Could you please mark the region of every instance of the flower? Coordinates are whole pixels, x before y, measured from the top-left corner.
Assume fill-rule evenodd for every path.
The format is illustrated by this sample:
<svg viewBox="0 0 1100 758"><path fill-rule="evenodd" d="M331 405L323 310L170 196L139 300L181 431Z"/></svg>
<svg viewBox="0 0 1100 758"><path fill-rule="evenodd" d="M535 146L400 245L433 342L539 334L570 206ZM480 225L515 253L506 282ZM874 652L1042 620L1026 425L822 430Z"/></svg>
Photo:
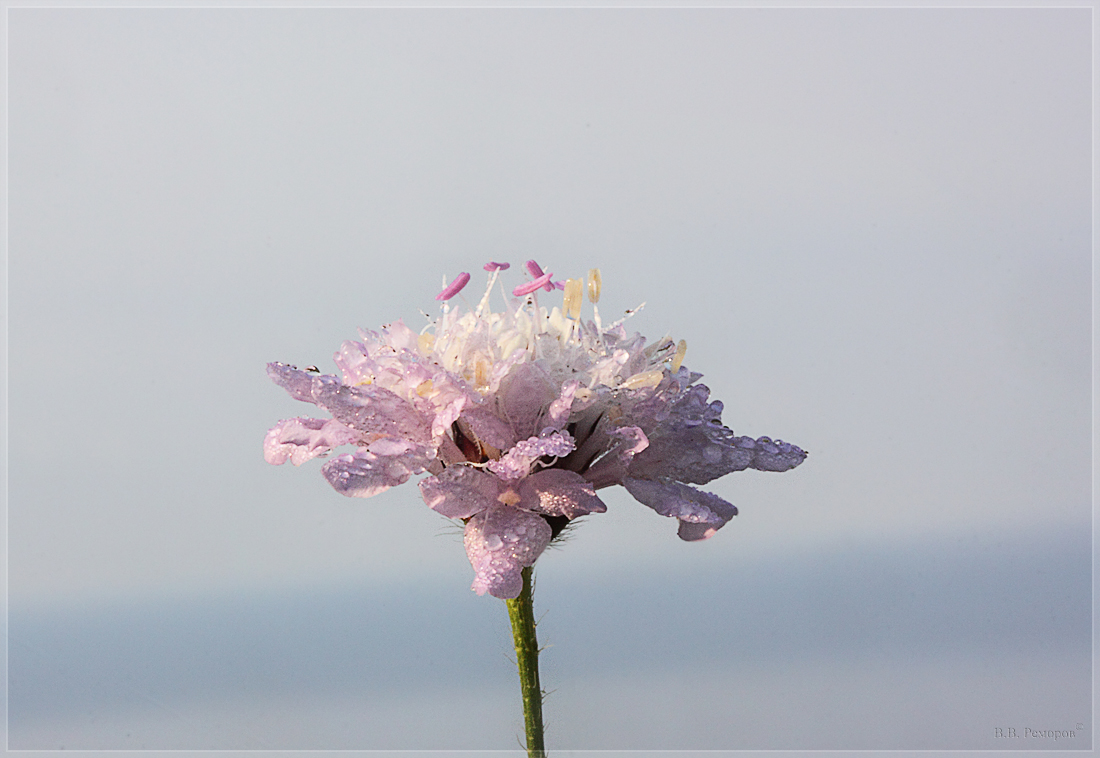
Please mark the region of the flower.
<svg viewBox="0 0 1100 758"><path fill-rule="evenodd" d="M418 334L399 320L376 332L360 330L361 341L345 341L334 357L340 376L280 363L268 364L268 375L294 397L329 412L331 419L293 418L279 422L264 438L265 460L298 465L349 444L356 449L331 457L320 470L332 486L346 496L369 497L426 472L418 487L427 506L445 516L463 520L465 548L475 573L473 590L507 600L520 594L522 568L530 566L571 519L607 510L595 491L620 484L639 502L679 522L679 537L689 541L707 539L737 514L737 508L720 497L693 487L738 470L786 471L802 463L807 452L782 440L737 436L721 422L722 402L709 400L709 389L682 364L687 344L667 339L652 343L624 329L624 319L604 327L597 308L602 279L595 268L586 277L594 319L580 319L584 282L575 278L558 283L534 261L526 262L531 279L515 288L503 311L493 311L488 303L505 264L489 263L489 287L474 309L451 303L471 278L464 272L441 291L442 312ZM564 289L563 306L549 309L538 304L539 292Z"/></svg>

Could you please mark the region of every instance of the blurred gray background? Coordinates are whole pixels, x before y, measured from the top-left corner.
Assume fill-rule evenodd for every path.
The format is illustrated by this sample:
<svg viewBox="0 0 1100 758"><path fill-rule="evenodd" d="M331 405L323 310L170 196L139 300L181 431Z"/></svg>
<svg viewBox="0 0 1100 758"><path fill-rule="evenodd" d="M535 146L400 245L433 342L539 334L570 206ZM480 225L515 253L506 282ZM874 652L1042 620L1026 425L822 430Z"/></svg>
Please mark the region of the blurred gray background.
<svg viewBox="0 0 1100 758"><path fill-rule="evenodd" d="M603 315L648 303L628 325L649 336L688 340L686 361L726 404L725 422L739 434L780 436L811 451L807 462L791 474L737 473L710 485L742 514L705 544L683 544L667 521L618 490L602 492L609 507L537 563L548 743L561 754L588 749L1087 749L1091 747L1091 11L1082 9L478 9L14 9L8 10L9 228L8 738L11 749L516 749L523 724L504 604L468 591L472 575L456 529L424 506L413 483L368 500L345 500L324 482L316 460L298 469L265 465L260 440L278 419L311 413L265 377L270 359L330 370L340 341L400 317L418 329L444 277L471 270L478 290L484 261L536 259L563 277L603 269Z"/></svg>

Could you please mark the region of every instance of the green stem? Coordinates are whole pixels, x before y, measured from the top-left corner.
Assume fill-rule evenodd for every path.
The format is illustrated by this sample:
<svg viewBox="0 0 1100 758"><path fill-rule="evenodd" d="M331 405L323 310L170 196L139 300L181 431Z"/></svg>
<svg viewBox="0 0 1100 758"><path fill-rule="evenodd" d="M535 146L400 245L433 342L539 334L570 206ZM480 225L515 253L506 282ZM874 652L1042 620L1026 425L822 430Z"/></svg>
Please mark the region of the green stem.
<svg viewBox="0 0 1100 758"><path fill-rule="evenodd" d="M533 609L532 566L522 569L523 588L519 597L506 601L512 628L523 701L528 753L529 758L545 758L542 711L542 696L538 668L538 650Z"/></svg>

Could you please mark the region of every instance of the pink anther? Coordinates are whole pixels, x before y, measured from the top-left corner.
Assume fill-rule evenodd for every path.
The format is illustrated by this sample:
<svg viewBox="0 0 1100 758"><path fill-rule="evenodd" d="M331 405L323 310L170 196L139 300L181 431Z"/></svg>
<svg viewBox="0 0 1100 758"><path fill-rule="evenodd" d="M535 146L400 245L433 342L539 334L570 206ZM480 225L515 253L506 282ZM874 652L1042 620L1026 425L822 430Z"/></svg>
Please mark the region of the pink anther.
<svg viewBox="0 0 1100 758"><path fill-rule="evenodd" d="M485 271L489 271L489 272L505 270L510 268L510 263L505 262L501 263L491 261L483 267Z"/></svg>
<svg viewBox="0 0 1100 758"><path fill-rule="evenodd" d="M537 278L531 281L516 287L513 291L514 296L519 297L527 295L545 286L549 283L552 276L552 272L548 272L541 275Z"/></svg>
<svg viewBox="0 0 1100 758"><path fill-rule="evenodd" d="M434 298L438 301L445 301L457 295L466 285L471 279L470 273L462 272L442 291Z"/></svg>
<svg viewBox="0 0 1100 758"><path fill-rule="evenodd" d="M545 274L537 262L533 260L528 260L525 265L532 277L539 279ZM564 283L556 283L548 280L543 287L548 293L556 287L560 289L564 289Z"/></svg>

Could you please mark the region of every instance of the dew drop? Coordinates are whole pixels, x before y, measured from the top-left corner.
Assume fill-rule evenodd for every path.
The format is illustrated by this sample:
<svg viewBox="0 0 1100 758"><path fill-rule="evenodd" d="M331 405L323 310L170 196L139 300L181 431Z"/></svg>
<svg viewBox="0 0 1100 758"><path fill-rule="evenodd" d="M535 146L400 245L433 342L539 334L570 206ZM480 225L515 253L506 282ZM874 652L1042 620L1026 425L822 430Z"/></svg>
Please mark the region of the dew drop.
<svg viewBox="0 0 1100 758"><path fill-rule="evenodd" d="M499 550L503 545L502 539L497 534L490 534L485 539L485 544L487 549L491 551Z"/></svg>

